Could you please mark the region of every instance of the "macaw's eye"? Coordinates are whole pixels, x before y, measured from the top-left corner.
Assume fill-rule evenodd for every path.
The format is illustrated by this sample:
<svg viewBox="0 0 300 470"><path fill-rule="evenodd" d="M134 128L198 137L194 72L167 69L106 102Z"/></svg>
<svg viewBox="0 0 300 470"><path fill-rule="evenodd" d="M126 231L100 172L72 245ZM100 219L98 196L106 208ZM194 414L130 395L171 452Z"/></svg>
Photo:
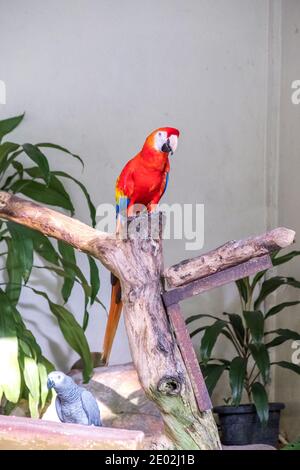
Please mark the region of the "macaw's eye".
<svg viewBox="0 0 300 470"><path fill-rule="evenodd" d="M158 134L161 138L162 134L160 131Z"/></svg>

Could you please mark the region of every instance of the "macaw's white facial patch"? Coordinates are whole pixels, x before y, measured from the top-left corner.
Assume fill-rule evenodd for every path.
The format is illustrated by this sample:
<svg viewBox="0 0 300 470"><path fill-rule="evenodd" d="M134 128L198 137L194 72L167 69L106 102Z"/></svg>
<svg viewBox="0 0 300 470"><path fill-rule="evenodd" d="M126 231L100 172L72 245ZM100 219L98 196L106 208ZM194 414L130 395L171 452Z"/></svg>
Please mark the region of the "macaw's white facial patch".
<svg viewBox="0 0 300 470"><path fill-rule="evenodd" d="M173 153L176 151L178 143L178 137L175 135L171 135L169 139L170 145L171 148Z"/></svg>
<svg viewBox="0 0 300 470"><path fill-rule="evenodd" d="M163 131L158 131L155 136L155 143L154 141L155 148L156 150L161 151L161 150L163 146L167 141L167 132Z"/></svg>

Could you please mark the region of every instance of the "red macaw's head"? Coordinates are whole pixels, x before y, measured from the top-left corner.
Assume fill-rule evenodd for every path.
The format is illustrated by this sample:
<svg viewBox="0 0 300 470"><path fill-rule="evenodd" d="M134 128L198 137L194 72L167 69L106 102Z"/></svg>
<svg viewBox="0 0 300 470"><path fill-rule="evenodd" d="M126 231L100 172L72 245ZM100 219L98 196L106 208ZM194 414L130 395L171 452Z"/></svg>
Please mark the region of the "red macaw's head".
<svg viewBox="0 0 300 470"><path fill-rule="evenodd" d="M171 153L171 156L175 151L178 144L179 131L175 128L167 127L163 127L157 129L150 134L147 138L144 144L142 151L146 151L163 153L167 154Z"/></svg>

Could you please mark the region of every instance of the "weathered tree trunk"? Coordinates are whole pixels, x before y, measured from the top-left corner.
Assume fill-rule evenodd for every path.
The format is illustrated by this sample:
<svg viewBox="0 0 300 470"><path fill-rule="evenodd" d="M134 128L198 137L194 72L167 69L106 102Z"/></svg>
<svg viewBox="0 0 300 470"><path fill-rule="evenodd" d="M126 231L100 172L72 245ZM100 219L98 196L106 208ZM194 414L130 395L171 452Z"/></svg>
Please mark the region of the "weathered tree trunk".
<svg viewBox="0 0 300 470"><path fill-rule="evenodd" d="M161 277L163 273L163 260L160 230L150 236L148 230L148 222L158 216L142 216L134 221L139 225L138 230L134 230L131 237L127 238L97 231L78 221L52 210L27 201L7 193L0 192L0 217L17 222L40 231L45 234L67 242L79 250L84 251L97 258L120 279L122 288L125 320L133 361L137 370L141 383L148 397L154 401L161 411L165 424L166 432L177 449L221 449L216 425L211 410L201 412L198 407L189 375L179 348L175 340L162 300ZM272 250L286 246L293 243L295 232L282 228L268 233L262 236L237 242L231 242L203 256L181 263L166 270L164 274L171 286L178 286L258 256L262 256Z"/></svg>
<svg viewBox="0 0 300 470"><path fill-rule="evenodd" d="M133 360L146 395L156 403L162 414L165 423L166 433L178 449L221 449L220 442L215 422L211 410L200 413L195 398L191 382L180 352L175 340L162 302L161 293L162 288L160 280L163 268L162 244L160 234L155 238L147 236L141 229L138 238L134 237L122 243L118 258L118 276L121 282L123 297L123 308L126 328Z"/></svg>

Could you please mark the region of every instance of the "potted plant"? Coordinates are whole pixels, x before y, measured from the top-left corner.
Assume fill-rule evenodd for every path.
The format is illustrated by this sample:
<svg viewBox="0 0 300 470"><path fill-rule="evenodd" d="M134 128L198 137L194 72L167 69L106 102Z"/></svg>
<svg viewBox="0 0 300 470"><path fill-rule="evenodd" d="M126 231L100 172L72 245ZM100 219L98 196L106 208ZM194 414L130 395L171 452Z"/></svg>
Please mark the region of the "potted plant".
<svg viewBox="0 0 300 470"><path fill-rule="evenodd" d="M282 367L300 374L300 366L288 361L270 362L270 351L289 340L300 340L300 333L287 329L269 329L268 320L289 306L300 304L299 300L284 302L274 306L263 313L262 306L267 297L281 286L287 285L296 288L300 288L300 282L291 277L275 276L265 279L266 270L258 273L252 278L247 277L236 282L240 300L241 308L241 313L224 313L222 318L207 314L193 315L187 319L187 325L202 318L208 318L214 322L196 329L190 334L193 336L200 332L204 332L200 344L200 364L210 395L224 372L228 373L231 394L230 398L224 398L225 406L217 406L214 410L219 416L222 443L226 445L244 445L254 443L260 443L276 445L279 432L280 411L284 408L284 403L268 403L268 389L271 379L271 371L274 366ZM229 358L225 355L219 359L211 355L216 342L221 336L233 344L234 352L233 357ZM278 256L278 251L272 255L273 266L277 266L287 262L298 255L300 251L293 251L285 255ZM247 397L248 404L241 404L243 396Z"/></svg>

